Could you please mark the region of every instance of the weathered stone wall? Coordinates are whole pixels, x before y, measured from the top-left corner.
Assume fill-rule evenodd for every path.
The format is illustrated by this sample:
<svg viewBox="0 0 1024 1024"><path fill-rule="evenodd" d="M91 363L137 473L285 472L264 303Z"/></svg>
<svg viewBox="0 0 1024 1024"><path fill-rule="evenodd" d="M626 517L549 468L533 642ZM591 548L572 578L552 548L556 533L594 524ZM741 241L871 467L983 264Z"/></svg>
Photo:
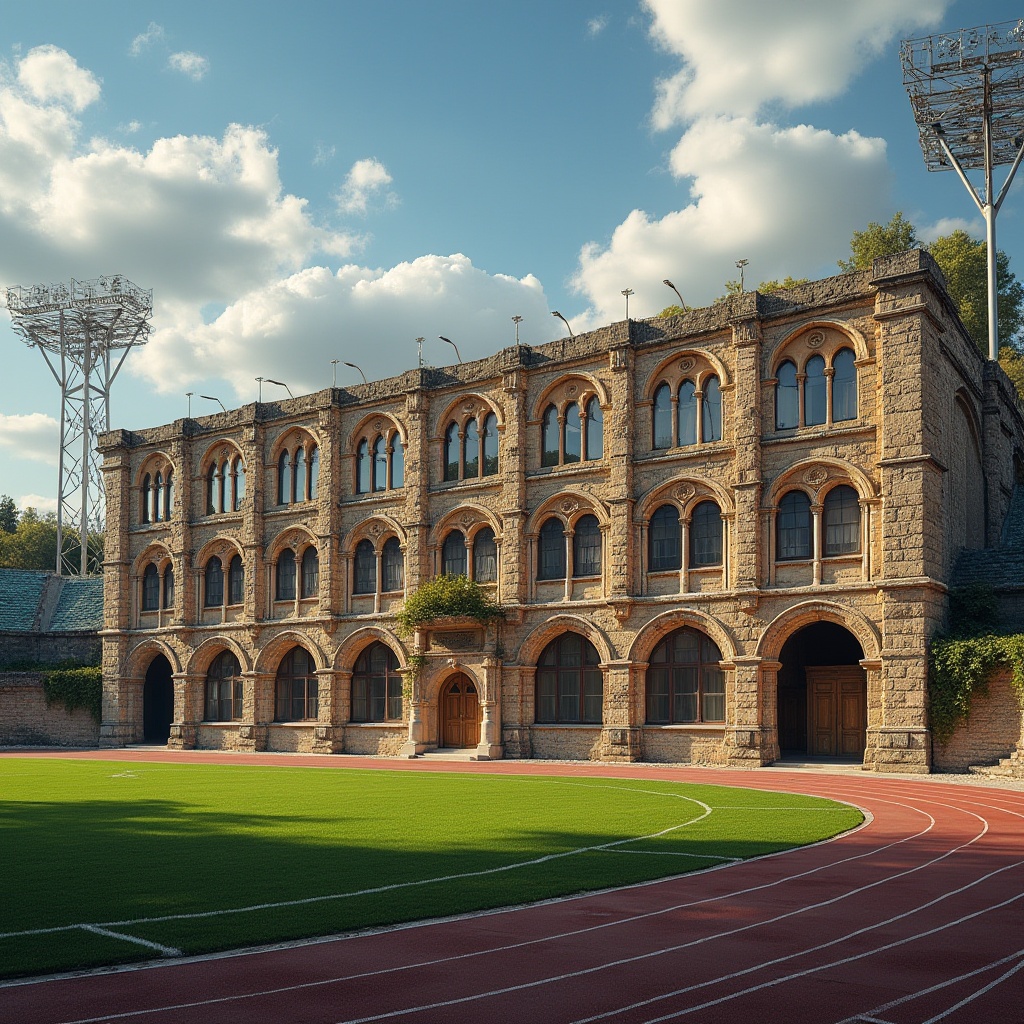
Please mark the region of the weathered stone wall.
<svg viewBox="0 0 1024 1024"><path fill-rule="evenodd" d="M991 764L1007 756L1020 743L1024 742L1020 702L1010 680L1010 669L1003 669L993 673L988 682L986 694L975 693L972 698L969 718L957 728L946 744L935 742L933 763L936 770L952 772L964 771L968 766Z"/></svg>
<svg viewBox="0 0 1024 1024"><path fill-rule="evenodd" d="M63 633L59 634L27 632L0 632L0 671L6 666L29 662L46 665L54 665L64 661L73 661L85 664L98 664L101 655L102 641L96 633Z"/></svg>
<svg viewBox="0 0 1024 1024"><path fill-rule="evenodd" d="M99 726L89 713L81 709L69 712L60 704L46 704L41 674L31 672L0 672L0 746L28 746L95 747L98 741Z"/></svg>

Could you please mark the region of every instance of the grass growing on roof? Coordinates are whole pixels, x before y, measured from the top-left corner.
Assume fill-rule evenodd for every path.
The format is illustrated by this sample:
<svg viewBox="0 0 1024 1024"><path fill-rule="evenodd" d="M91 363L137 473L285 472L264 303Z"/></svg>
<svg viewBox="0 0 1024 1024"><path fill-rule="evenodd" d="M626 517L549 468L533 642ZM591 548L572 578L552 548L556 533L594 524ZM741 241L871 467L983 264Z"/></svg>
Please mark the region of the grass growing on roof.
<svg viewBox="0 0 1024 1024"><path fill-rule="evenodd" d="M0 758L0 900L0 977L152 958L160 952L136 939L189 954L490 908L668 876L822 840L846 830L863 820L857 809L818 798L658 781L330 769ZM98 925L115 937L85 928Z"/></svg>

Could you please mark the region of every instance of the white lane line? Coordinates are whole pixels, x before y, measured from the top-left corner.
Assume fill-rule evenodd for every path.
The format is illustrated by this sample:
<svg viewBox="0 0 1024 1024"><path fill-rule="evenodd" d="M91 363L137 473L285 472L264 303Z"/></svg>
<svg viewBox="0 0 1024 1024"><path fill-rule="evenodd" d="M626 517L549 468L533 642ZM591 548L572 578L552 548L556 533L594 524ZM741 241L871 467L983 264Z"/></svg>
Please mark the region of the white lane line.
<svg viewBox="0 0 1024 1024"><path fill-rule="evenodd" d="M96 925L85 924L78 927L84 930L130 943L136 944L156 950L166 956L173 957L181 956L181 951L176 948L164 945L148 940L122 933L113 931Z"/></svg>

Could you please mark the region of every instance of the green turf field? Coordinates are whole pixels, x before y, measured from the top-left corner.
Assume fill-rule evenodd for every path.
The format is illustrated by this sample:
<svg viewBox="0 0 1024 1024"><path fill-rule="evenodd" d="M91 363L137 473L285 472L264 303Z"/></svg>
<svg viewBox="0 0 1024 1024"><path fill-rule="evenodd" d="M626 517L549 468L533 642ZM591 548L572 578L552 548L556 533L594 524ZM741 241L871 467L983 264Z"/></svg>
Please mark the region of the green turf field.
<svg viewBox="0 0 1024 1024"><path fill-rule="evenodd" d="M509 905L687 872L820 840L850 829L863 819L857 809L815 798L672 782L290 767L262 767L3 758L0 767L0 976L17 976L162 956L160 947L189 954Z"/></svg>

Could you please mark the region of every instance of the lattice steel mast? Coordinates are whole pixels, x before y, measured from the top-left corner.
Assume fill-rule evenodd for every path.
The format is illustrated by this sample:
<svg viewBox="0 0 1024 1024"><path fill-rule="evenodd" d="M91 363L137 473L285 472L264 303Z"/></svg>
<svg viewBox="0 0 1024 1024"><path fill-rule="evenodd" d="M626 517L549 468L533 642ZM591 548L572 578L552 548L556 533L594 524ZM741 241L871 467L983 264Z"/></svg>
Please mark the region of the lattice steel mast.
<svg viewBox="0 0 1024 1024"><path fill-rule="evenodd" d="M55 570L60 574L98 572L100 555L94 536L103 529L105 504L102 478L96 448L97 433L110 428L109 404L110 388L131 348L148 340L152 307L152 293L117 275L89 281L7 288L6 297L14 328L30 347L38 348L62 391L57 515L58 549ZM79 565L74 565L74 548L80 548ZM112 353L122 352L112 369ZM78 537L71 533L69 524L77 524Z"/></svg>
<svg viewBox="0 0 1024 1024"><path fill-rule="evenodd" d="M927 168L932 171L955 169L985 219L987 243L989 359L998 358L998 318L996 216L1024 155L1024 20L955 31L901 42L901 55L904 83L909 95ZM993 167L1009 163L1013 164L997 197L993 199ZM981 193L968 178L966 170L983 169L984 183Z"/></svg>

